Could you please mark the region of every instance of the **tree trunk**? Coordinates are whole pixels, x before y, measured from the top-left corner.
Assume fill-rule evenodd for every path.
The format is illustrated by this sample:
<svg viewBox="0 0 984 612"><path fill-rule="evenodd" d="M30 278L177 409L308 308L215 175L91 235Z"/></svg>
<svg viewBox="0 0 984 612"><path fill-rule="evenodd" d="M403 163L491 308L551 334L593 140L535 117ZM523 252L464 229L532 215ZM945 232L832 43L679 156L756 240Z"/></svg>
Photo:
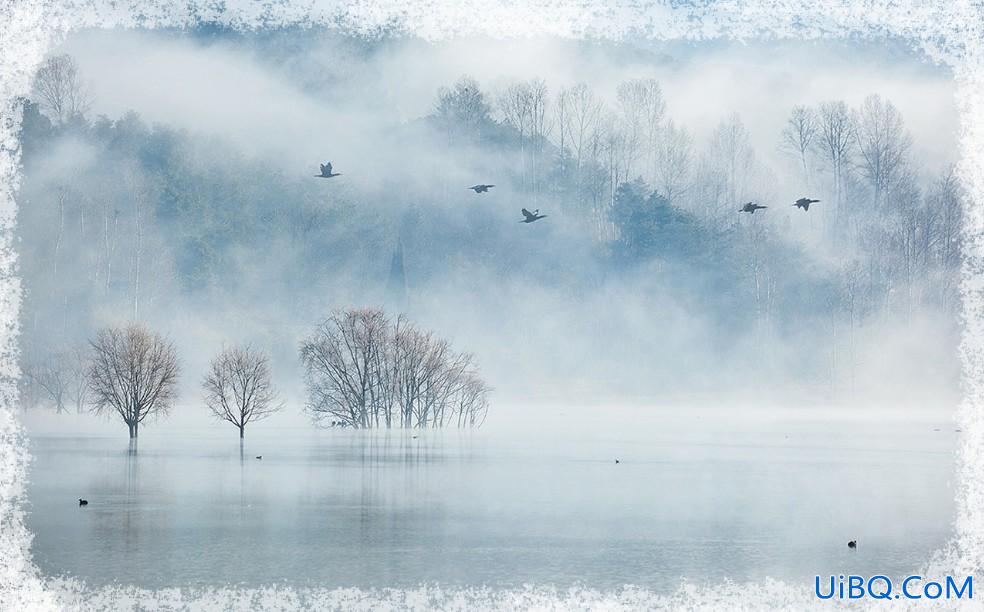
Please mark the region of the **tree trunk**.
<svg viewBox="0 0 984 612"><path fill-rule="evenodd" d="M239 428L239 434L240 440L243 440L244 438L244 425L240 425Z"/></svg>
<svg viewBox="0 0 984 612"><path fill-rule="evenodd" d="M129 437L132 439L136 439L138 436L138 422L128 423L129 431Z"/></svg>

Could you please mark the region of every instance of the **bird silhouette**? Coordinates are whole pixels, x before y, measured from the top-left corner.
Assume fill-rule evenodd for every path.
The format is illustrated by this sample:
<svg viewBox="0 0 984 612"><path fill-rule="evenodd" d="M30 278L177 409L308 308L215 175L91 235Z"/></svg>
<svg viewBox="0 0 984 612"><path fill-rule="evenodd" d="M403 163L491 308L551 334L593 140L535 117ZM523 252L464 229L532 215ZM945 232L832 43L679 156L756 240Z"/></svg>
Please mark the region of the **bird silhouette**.
<svg viewBox="0 0 984 612"><path fill-rule="evenodd" d="M747 212L753 214L756 210L769 208L766 206L758 205L751 202L746 202L739 210L739 212Z"/></svg>
<svg viewBox="0 0 984 612"><path fill-rule="evenodd" d="M80 498L79 499L79 507L88 505L89 502L87 500Z"/></svg>
<svg viewBox="0 0 984 612"><path fill-rule="evenodd" d="M619 464L620 462L620 460L619 459L615 459L615 464Z"/></svg>
<svg viewBox="0 0 984 612"><path fill-rule="evenodd" d="M468 189L473 190L477 194L488 192L492 188L496 186L492 184L477 184L468 188Z"/></svg>
<svg viewBox="0 0 984 612"><path fill-rule="evenodd" d="M804 198L800 198L792 205L803 210L808 212L810 204L820 202L820 200L816 199Z"/></svg>
<svg viewBox="0 0 984 612"><path fill-rule="evenodd" d="M857 541L856 540L852 540L848 542L848 548L852 549L856 549L857 545Z"/></svg>
<svg viewBox="0 0 984 612"><path fill-rule="evenodd" d="M315 176L319 178L331 178L336 177L341 175L341 173L333 173L333 168L331 162L328 162L324 164L320 164L320 168L321 174Z"/></svg>
<svg viewBox="0 0 984 612"><path fill-rule="evenodd" d="M262 460L262 455L257 455L255 458L259 460Z"/></svg>
<svg viewBox="0 0 984 612"><path fill-rule="evenodd" d="M522 212L524 216L524 220L519 221L522 223L532 223L540 219L547 217L547 215L540 215L538 209L537 209L531 213L531 212L524 208L523 207Z"/></svg>

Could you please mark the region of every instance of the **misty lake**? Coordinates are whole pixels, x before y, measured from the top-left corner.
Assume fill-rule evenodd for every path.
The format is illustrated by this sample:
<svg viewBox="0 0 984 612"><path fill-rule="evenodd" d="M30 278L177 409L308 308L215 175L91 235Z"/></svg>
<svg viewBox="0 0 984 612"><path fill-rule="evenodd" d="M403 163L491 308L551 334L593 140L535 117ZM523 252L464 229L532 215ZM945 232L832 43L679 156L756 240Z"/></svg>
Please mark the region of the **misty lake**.
<svg viewBox="0 0 984 612"><path fill-rule="evenodd" d="M144 430L136 456L128 453L127 436L32 434L28 523L34 533L33 555L45 575L73 575L95 586L116 582L152 587L284 583L300 586L406 587L426 583L512 588L525 584L582 585L606 589L632 584L664 591L681 581L760 580L766 576L812 584L814 574L857 572L896 575L912 571L950 538L953 518L954 426L944 419L883 423L876 420L796 418L770 422L704 417L669 418L661 425L542 429L540 434L487 431L368 432L262 428L248 433L243 454L233 430ZM850 552L845 542L857 538L859 550Z"/></svg>

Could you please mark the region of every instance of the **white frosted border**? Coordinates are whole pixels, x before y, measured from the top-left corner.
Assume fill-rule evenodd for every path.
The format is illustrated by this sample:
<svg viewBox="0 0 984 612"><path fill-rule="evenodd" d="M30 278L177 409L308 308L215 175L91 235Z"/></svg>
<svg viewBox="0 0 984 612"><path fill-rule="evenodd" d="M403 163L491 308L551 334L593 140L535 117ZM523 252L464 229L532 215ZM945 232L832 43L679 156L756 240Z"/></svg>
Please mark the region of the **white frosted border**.
<svg viewBox="0 0 984 612"><path fill-rule="evenodd" d="M984 286L984 7L969 0L769 0L698 2L709 6L671 8L682 2L604 1L357 0L348 3L325 0L193 0L174 2L163 0L0 0L0 608L7 610L170 610L313 609L326 610L510 610L765 609L826 610L845 607L844 602L816 600L811 585L792 585L771 579L749 584L730 583L700 588L684 583L672 594L661 596L644 589L628 588L610 591L577 588L562 590L533 586L507 591L478 588L351 589L231 588L147 590L129 586L90 589L75 580L43 580L29 555L31 536L23 521L26 469L29 457L18 418L16 342L21 290L13 239L20 154L16 138L21 118L15 106L16 96L26 94L33 74L50 45L80 27L166 27L213 20L244 29L296 24L323 25L359 34L403 33L434 40L473 35L504 38L540 35L618 39L629 34L660 39L712 39L890 37L905 39L932 59L949 65L954 72L961 129L959 174L969 194L964 204L965 261L962 268L963 336L960 346L964 397L956 417L962 432L958 448L955 539L924 564L926 576L981 574L984 562ZM972 602L882 601L856 601L857 607L936 608L941 606L981 609Z"/></svg>

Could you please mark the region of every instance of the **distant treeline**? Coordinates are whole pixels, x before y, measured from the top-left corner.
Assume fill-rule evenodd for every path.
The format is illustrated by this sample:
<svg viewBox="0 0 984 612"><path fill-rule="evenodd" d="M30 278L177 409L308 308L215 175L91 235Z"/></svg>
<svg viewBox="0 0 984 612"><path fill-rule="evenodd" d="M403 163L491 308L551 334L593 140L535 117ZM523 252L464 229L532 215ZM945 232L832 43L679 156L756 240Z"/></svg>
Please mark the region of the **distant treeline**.
<svg viewBox="0 0 984 612"><path fill-rule="evenodd" d="M515 83L493 93L467 77L437 92L431 114L390 127L379 146L405 150L408 162L426 147L431 162L395 167L365 183L347 171L330 190L311 176L321 159L291 173L263 158L247 158L220 140L159 125L147 126L135 112L116 118L90 117L84 99L75 112L58 111L39 94L24 103L22 141L25 178L20 194L21 267L25 284L23 344L27 361L89 336L107 320L140 321L177 303L264 312L273 320L288 312L311 318L328 295L336 303L387 303L401 311L434 287L452 283L460 292L482 295L508 280L565 296L584 296L608 277L642 278L639 295L673 294L720 325L714 338L724 346L753 337L747 357L764 367L772 360L809 359L789 369L835 381L852 367L854 330L871 321L929 311L957 320L962 191L951 170L932 178L921 174L904 121L891 102L873 94L855 109L837 100L792 109L785 129L774 137L790 161L783 176L822 202L805 213L776 198L777 172L759 161L740 116L723 120L707 143L698 143L668 115L659 82L631 80L602 96L584 84L555 92L541 79ZM495 182L497 193L509 193L509 210L487 204L465 188L477 181ZM520 205L551 213L535 232L517 232ZM805 245L790 237L789 223L817 223L820 244ZM794 357L775 350L774 338L795 337L817 349ZM755 215L740 215L737 208L751 199L770 208ZM369 403L357 420L385 418L386 410ZM331 151L337 169L344 170L344 151ZM830 330L804 339L803 329Z"/></svg>

